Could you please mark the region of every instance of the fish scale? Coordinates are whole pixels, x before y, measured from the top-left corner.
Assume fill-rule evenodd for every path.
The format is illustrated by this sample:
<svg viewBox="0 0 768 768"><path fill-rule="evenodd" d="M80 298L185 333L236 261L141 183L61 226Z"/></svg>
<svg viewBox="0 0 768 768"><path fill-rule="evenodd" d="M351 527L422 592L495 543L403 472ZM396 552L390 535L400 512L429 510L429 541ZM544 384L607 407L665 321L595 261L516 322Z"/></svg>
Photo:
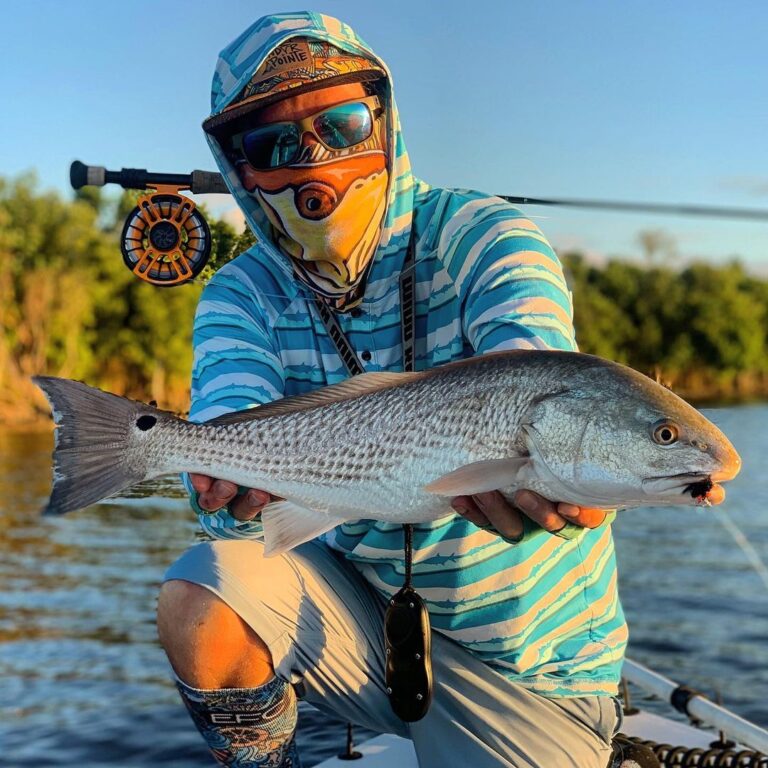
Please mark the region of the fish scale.
<svg viewBox="0 0 768 768"><path fill-rule="evenodd" d="M282 552L341 523L358 519L421 523L452 514L451 497L499 489L510 498L518 488L533 490L552 500L603 508L692 504L723 498L717 482L733 478L741 461L727 438L692 406L652 380L624 366L592 356L569 352L517 350L469 359L419 373L367 373L332 386L196 425L167 412L74 382L44 376L35 380L50 399L60 436L54 456L55 480L47 511L63 512L91 504L136 482L166 473L197 472L266 491L284 500L266 506L262 514L267 554ZM660 423L677 439L663 446L657 437Z"/></svg>

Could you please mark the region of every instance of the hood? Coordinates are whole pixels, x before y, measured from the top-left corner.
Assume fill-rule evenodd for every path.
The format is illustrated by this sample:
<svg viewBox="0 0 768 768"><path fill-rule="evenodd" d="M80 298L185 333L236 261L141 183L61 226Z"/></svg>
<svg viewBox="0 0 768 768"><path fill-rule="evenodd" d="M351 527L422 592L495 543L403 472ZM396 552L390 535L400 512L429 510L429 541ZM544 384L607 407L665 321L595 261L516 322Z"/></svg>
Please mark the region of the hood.
<svg viewBox="0 0 768 768"><path fill-rule="evenodd" d="M330 16L308 11L266 16L259 19L221 52L213 79L211 98L211 116L219 114L233 102L268 55L281 43L294 36L310 37L329 42L343 50L364 55L376 61L387 74L383 97L387 114L389 181L386 210L382 230L367 282L364 303L384 294L394 275L399 273L407 248L413 213L413 178L407 153L402 139L399 118L393 95L391 74L387 66L349 26ZM260 251L289 273L294 272L289 259L282 255L271 239L269 223L261 207L242 186L235 169L212 134L205 134L212 152L225 181L259 243Z"/></svg>

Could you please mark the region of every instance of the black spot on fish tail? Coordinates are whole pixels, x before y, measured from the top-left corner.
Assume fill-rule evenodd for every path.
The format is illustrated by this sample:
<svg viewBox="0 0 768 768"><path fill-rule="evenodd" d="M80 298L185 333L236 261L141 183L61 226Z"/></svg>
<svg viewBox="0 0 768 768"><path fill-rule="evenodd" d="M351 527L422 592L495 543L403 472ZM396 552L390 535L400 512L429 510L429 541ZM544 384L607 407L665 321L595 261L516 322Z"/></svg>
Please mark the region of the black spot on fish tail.
<svg viewBox="0 0 768 768"><path fill-rule="evenodd" d="M695 499L706 499L714 484L711 478L707 476L704 480L692 483L685 488L684 493L689 493Z"/></svg>
<svg viewBox="0 0 768 768"><path fill-rule="evenodd" d="M157 422L157 418L151 415L143 415L136 420L136 425L141 431L146 431L152 428Z"/></svg>

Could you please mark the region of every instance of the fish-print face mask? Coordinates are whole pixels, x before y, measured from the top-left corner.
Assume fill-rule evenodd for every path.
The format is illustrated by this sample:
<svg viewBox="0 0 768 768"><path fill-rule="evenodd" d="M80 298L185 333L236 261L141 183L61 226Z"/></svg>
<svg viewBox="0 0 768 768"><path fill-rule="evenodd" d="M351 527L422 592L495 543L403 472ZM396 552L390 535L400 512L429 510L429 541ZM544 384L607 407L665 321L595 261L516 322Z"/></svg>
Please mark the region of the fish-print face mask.
<svg viewBox="0 0 768 768"><path fill-rule="evenodd" d="M337 310L345 311L357 305L362 298L366 277L378 244L386 208L389 177L385 140L384 115L377 96L368 96L329 107L295 122L272 123L259 126L236 137L236 147L249 167L243 176L245 188L256 198L272 225L274 242L285 256L289 257L299 278Z"/></svg>

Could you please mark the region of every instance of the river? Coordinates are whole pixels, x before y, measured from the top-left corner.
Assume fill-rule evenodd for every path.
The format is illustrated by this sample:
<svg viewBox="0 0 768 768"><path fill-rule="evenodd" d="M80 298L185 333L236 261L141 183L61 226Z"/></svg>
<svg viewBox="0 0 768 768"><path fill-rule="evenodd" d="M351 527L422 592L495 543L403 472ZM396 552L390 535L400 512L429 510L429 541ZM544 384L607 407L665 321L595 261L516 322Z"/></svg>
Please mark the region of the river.
<svg viewBox="0 0 768 768"><path fill-rule="evenodd" d="M159 481L110 502L61 518L40 518L38 514L50 487L50 434L0 434L0 764L9 768L63 766L98 768L104 766L190 768L213 765L170 684L165 658L156 641L154 614L158 582L166 566L195 540L195 523L176 480ZM768 727L768 589L711 509L644 509L622 512L614 525L618 551L621 595L630 626L630 656L669 676L707 692L719 691L727 707ZM764 560L768 560L768 478L763 457L768 453L768 405L747 405L704 411L730 436L745 461L742 473L730 486L724 509ZM305 767L341 750L345 736L344 726L301 707L299 738Z"/></svg>

